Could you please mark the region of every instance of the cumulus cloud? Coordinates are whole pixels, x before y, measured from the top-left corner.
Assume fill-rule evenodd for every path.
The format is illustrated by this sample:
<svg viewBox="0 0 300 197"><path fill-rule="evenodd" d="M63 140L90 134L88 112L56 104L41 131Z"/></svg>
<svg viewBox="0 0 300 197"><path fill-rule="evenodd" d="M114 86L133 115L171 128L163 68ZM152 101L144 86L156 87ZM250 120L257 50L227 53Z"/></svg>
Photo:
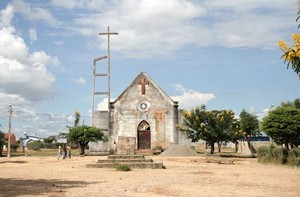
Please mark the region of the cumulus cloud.
<svg viewBox="0 0 300 197"><path fill-rule="evenodd" d="M1 99L14 101L19 103L22 102L30 102L48 99L54 96L53 85L55 82L55 76L48 70L47 66L53 65L51 66L59 67L59 62L58 58L50 56L43 51L37 51L30 53L28 48L22 37L17 35L15 29L11 24L14 9L10 6L7 6L6 8L0 11L0 47L0 87Z"/></svg>
<svg viewBox="0 0 300 197"><path fill-rule="evenodd" d="M201 93L197 91L191 90L189 90L183 87L182 85L178 84L173 84L174 88L181 94L178 96L171 96L172 99L179 102L179 107L183 109L189 109L203 104L207 104L207 102L215 98L215 95L212 93Z"/></svg>
<svg viewBox="0 0 300 197"><path fill-rule="evenodd" d="M87 82L86 81L83 77L80 76L79 78L71 78L71 82L72 81L81 85L86 85Z"/></svg>
<svg viewBox="0 0 300 197"><path fill-rule="evenodd" d="M52 5L56 7L59 7L67 9L82 8L94 9L98 9L100 8L102 4L106 2L105 0L52 0Z"/></svg>
<svg viewBox="0 0 300 197"><path fill-rule="evenodd" d="M108 98L105 98L97 104L96 110L101 111L107 111L108 109ZM115 100L116 99L112 98L110 100L111 102Z"/></svg>
<svg viewBox="0 0 300 197"><path fill-rule="evenodd" d="M223 1L213 0L199 1L177 0L159 1L161 0L130 0L116 1L112 0L108 1L88 1L74 0L69 3L65 1L52 0L52 5L68 9L84 8L89 10L77 10L80 14L76 15L72 23L71 31L94 39L100 30L105 31L108 24L112 31L116 31L120 34L111 42L112 46L112 50L118 51L127 57L142 58L147 58L159 55L166 55L190 45L202 47L211 46L234 47L249 47L270 48L275 47L278 39L286 37L285 33L290 28L295 26L294 22L290 20L291 16L296 12L295 8L296 4L288 4L281 0L270 1L246 0L241 2L235 0ZM98 36L102 48L106 48L106 38ZM91 5L95 6L93 12L90 11ZM280 12L283 9L287 11L284 13Z"/></svg>
<svg viewBox="0 0 300 197"><path fill-rule="evenodd" d="M28 32L31 43L35 42L37 39L37 33L35 29L31 28L28 30Z"/></svg>
<svg viewBox="0 0 300 197"><path fill-rule="evenodd" d="M27 3L22 0L13 0L11 3L11 4L14 8L15 12L21 13L22 14L28 18L32 20L38 20L46 22L46 23L54 25L59 23L52 15L48 10L38 7L32 7Z"/></svg>
<svg viewBox="0 0 300 197"><path fill-rule="evenodd" d="M67 126L65 125L72 126L74 123L74 116L72 115L59 114L47 113L37 113L36 110L29 107L28 106L24 107L25 106L21 107L20 106L16 107L13 106L13 118L18 120L19 121L15 124L13 133L14 132L18 137L22 137L24 132L25 132L30 135L36 135L40 137L47 137L51 135L57 135L62 132L67 132L68 130ZM31 122L30 126L29 124L28 126L27 122Z"/></svg>
<svg viewBox="0 0 300 197"><path fill-rule="evenodd" d="M63 26L64 32L73 35L75 33L94 39L86 43L95 43L94 46L101 47L106 49L107 45L105 36L97 36L100 31L105 31L108 24L112 31L116 31L120 34L111 41L111 49L119 52L126 57L137 58L148 58L159 55L167 55L183 48L191 46L204 47L210 46L233 47L245 48L249 47L262 48L274 48L278 40L286 38L288 30L296 25L294 21L290 19L295 17L296 12L297 2L291 3L287 3L281 0L267 0L263 1L255 0L245 0L241 1L231 0L226 1L210 0L199 1L181 0L124 0L120 1L112 0L52 0L50 6L71 10L76 8L76 14L68 24ZM30 7L30 5L21 0L13 0L11 4L13 5L15 10L32 20L38 20L46 22L50 24L60 24L48 10L35 6ZM99 40L100 44L95 42L95 37ZM284 14L281 10L285 10Z"/></svg>

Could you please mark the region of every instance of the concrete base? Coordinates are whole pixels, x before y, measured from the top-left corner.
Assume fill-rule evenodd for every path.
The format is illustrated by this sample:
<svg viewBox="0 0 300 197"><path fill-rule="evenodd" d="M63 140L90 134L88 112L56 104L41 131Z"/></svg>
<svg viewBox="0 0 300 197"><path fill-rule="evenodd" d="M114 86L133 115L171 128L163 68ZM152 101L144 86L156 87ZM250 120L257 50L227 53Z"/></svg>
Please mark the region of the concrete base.
<svg viewBox="0 0 300 197"><path fill-rule="evenodd" d="M162 169L164 168L163 163L154 163L152 159L147 159L142 155L109 155L107 159L99 160L98 159L98 163L94 164L87 164L87 167L90 168L115 168L120 165L126 165L132 168L143 168L158 169Z"/></svg>
<svg viewBox="0 0 300 197"><path fill-rule="evenodd" d="M111 153L109 152L103 152L97 151L99 152L90 152L85 155L87 156L107 156Z"/></svg>

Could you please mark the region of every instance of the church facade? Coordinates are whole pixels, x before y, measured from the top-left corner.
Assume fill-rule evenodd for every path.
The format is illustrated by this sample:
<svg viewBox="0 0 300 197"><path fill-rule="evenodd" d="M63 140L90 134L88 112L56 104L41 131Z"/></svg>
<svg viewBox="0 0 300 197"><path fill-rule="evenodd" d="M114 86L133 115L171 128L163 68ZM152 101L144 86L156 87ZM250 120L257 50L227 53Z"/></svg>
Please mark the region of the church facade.
<svg viewBox="0 0 300 197"><path fill-rule="evenodd" d="M173 100L148 76L145 72L141 72L126 89L122 92L120 96L110 103L110 117L107 111L95 111L93 114L93 119L92 124L106 132L110 139L108 143L108 146L111 150L113 146L117 146L119 151L120 147L126 147L126 143L131 144L131 149L138 150L150 150L160 146L165 149L174 144L185 144L189 142L183 134L178 130L177 125L182 125L182 111L178 109L178 102Z"/></svg>

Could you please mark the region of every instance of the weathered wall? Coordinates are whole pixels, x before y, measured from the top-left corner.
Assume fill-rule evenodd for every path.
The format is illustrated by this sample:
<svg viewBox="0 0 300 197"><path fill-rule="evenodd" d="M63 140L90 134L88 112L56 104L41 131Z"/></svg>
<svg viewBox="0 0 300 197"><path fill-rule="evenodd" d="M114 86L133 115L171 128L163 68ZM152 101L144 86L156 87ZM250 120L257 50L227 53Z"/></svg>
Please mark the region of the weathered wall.
<svg viewBox="0 0 300 197"><path fill-rule="evenodd" d="M107 131L108 127L108 111L94 111L92 115L92 126L99 128L104 132Z"/></svg>
<svg viewBox="0 0 300 197"><path fill-rule="evenodd" d="M178 138L178 144L185 145L190 145L192 144L190 139L187 138L186 134L178 129L177 128ZM183 110L178 110L178 126L182 127L184 126L183 115Z"/></svg>
<svg viewBox="0 0 300 197"><path fill-rule="evenodd" d="M133 155L135 152L136 142L136 138L134 137L126 137L120 136L118 137L117 154L120 155Z"/></svg>
<svg viewBox="0 0 300 197"><path fill-rule="evenodd" d="M146 85L145 94L142 94L141 89L141 84L140 86L137 79L133 84L126 89L126 92L123 93L113 105L113 119L114 123L112 128L113 132L112 137L117 141L117 136L131 137L135 137L137 140L137 130L138 126L142 121L146 121L150 125L151 133L151 149L157 145L166 146L175 142L176 126L177 117L175 113L174 106L174 102L153 84L150 82ZM141 110L139 106L143 100L148 104L148 110Z"/></svg>
<svg viewBox="0 0 300 197"><path fill-rule="evenodd" d="M239 141L238 148L238 153L244 154L248 155L251 154L250 149L249 151L248 145L246 141ZM259 147L263 146L267 146L271 145L272 141L252 141L251 143L254 148L257 149Z"/></svg>
<svg viewBox="0 0 300 197"><path fill-rule="evenodd" d="M100 128L103 133L107 136L109 136L108 129L108 111L94 111L92 114L92 126L99 128ZM109 137L109 141L107 142L97 141L99 142L89 142L89 151L91 155L107 155L111 152L114 151L112 145L114 144L112 143Z"/></svg>

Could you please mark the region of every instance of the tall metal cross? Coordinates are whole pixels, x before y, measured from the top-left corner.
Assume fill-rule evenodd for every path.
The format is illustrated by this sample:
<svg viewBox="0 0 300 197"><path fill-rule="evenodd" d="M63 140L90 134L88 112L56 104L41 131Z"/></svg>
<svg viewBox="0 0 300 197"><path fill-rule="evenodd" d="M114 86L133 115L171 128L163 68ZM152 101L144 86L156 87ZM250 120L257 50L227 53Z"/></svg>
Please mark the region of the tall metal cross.
<svg viewBox="0 0 300 197"><path fill-rule="evenodd" d="M109 27L108 25L107 32L103 33L99 33L99 35L107 35L108 41L108 56L107 54L108 62L108 131L110 131L110 75L111 77L110 72L110 35L118 35L118 33L114 32L110 32Z"/></svg>

